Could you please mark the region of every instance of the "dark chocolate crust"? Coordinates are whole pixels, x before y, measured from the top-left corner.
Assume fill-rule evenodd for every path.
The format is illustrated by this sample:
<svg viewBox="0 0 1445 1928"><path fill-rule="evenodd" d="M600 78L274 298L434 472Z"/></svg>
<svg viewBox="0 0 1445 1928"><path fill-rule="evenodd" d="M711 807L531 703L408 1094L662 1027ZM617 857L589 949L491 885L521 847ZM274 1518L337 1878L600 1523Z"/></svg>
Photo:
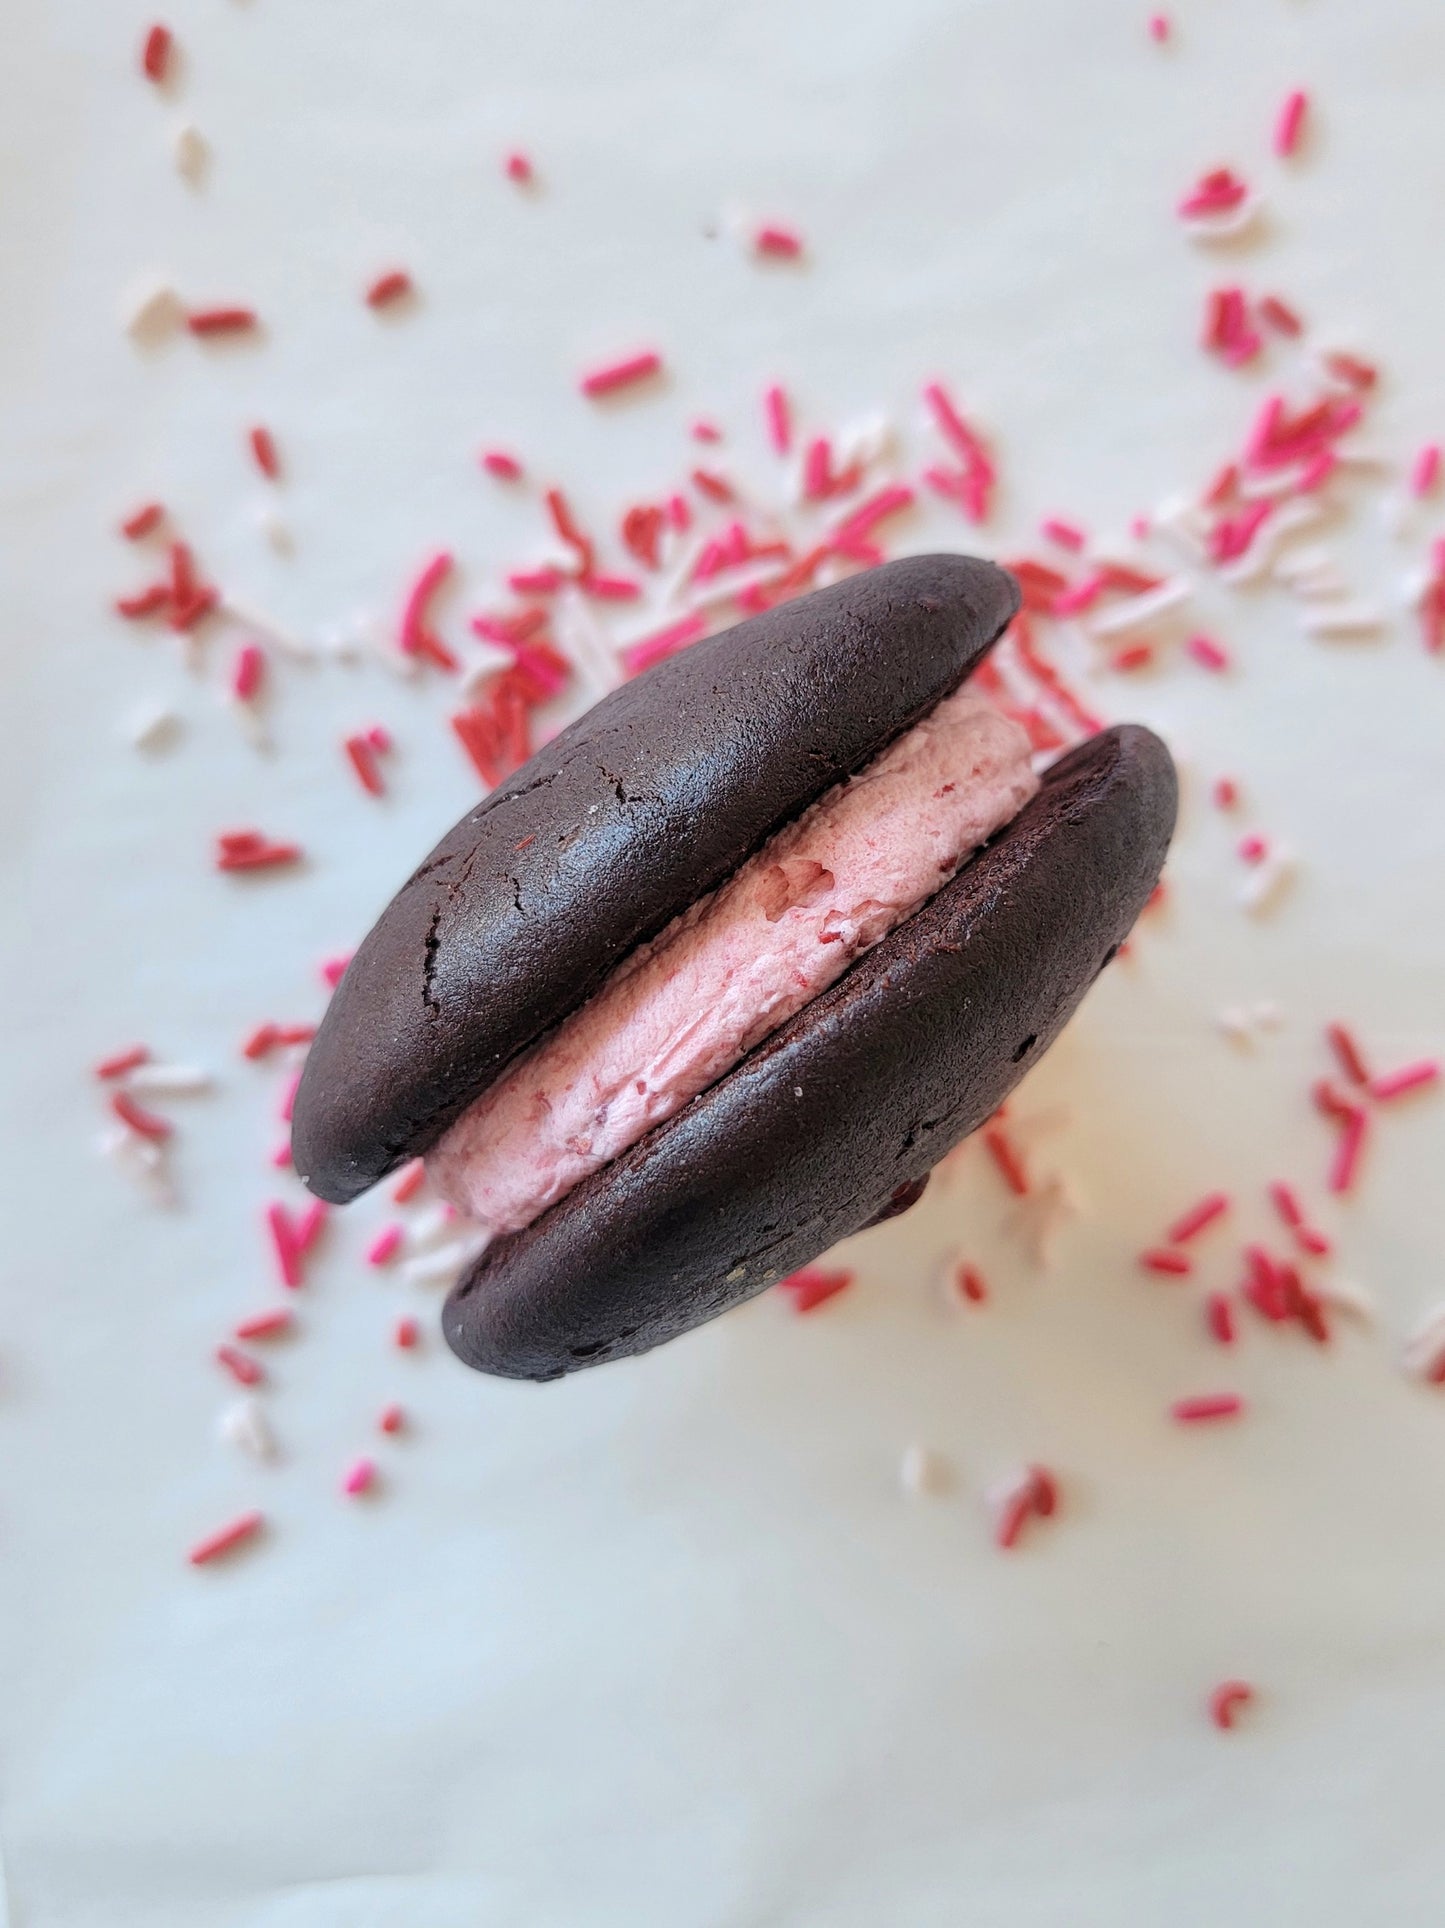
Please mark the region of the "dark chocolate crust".
<svg viewBox="0 0 1445 1928"><path fill-rule="evenodd" d="M489 1247L449 1297L442 1320L446 1338L465 1363L494 1374L539 1380L652 1348L751 1297L873 1220L992 1112L1055 1037L1141 912L1161 869L1176 817L1175 769L1163 744L1146 729L1125 725L1089 739L1054 765L1035 800L937 895L721 1081L525 1229Z"/></svg>
<svg viewBox="0 0 1445 1928"><path fill-rule="evenodd" d="M841 778L856 771L960 683L1011 620L1019 603L1015 581L991 562L935 554L887 564L694 644L603 699L453 828L391 901L347 968L310 1052L294 1109L292 1147L296 1170L317 1195L340 1204L358 1195L403 1160L427 1149L513 1058L582 1003L617 962L735 870L754 849Z"/></svg>

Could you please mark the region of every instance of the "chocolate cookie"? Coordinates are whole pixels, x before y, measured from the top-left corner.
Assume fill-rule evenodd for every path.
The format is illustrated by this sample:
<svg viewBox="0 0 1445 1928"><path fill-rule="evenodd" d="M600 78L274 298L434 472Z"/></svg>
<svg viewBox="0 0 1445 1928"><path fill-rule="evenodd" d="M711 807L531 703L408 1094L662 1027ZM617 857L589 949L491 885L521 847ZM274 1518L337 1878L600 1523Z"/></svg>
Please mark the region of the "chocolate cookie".
<svg viewBox="0 0 1445 1928"><path fill-rule="evenodd" d="M451 1294L442 1317L446 1339L468 1365L506 1376L543 1379L654 1347L752 1296L882 1215L994 1109L1052 1041L1130 929L1156 883L1174 825L1177 781L1166 748L1146 729L1124 725L1087 741L1052 766L1036 799L950 883L720 1081L524 1229L491 1245Z"/></svg>

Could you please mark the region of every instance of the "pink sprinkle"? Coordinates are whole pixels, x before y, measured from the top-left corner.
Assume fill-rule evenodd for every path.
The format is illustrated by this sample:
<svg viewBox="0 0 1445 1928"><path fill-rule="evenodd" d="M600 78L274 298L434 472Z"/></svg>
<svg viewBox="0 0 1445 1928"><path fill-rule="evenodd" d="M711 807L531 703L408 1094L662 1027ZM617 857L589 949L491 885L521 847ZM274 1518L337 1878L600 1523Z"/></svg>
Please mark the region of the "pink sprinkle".
<svg viewBox="0 0 1445 1928"><path fill-rule="evenodd" d="M354 1497L365 1493L372 1487L376 1478L376 1468L374 1462L368 1458L363 1457L356 1460L346 1472L341 1483L342 1491L346 1496Z"/></svg>
<svg viewBox="0 0 1445 1928"><path fill-rule="evenodd" d="M239 1340L250 1341L275 1336L289 1329L292 1323L292 1313L287 1307L278 1307L249 1317L238 1322L233 1329L234 1337Z"/></svg>
<svg viewBox="0 0 1445 1928"><path fill-rule="evenodd" d="M1229 1196L1221 1190L1208 1194L1178 1218L1168 1229L1166 1237L1171 1244L1182 1244L1191 1240L1228 1210L1230 1205Z"/></svg>
<svg viewBox="0 0 1445 1928"><path fill-rule="evenodd" d="M1317 1229L1307 1225L1302 1225L1295 1229L1295 1237L1299 1248L1310 1256L1319 1257L1328 1256L1332 1249L1332 1244L1328 1237Z"/></svg>
<svg viewBox="0 0 1445 1928"><path fill-rule="evenodd" d="M143 72L146 78L157 84L163 83L167 76L173 45L173 37L167 26L157 23L149 29L143 44L141 62Z"/></svg>
<svg viewBox="0 0 1445 1928"><path fill-rule="evenodd" d="M1355 1085L1367 1085L1370 1081L1370 1075L1361 1049L1350 1031L1342 1023L1331 1023L1326 1030L1326 1037L1345 1076Z"/></svg>
<svg viewBox="0 0 1445 1928"><path fill-rule="evenodd" d="M383 308L411 294L414 287L410 276L405 270L395 269L381 274L367 288L365 298L368 305L375 309Z"/></svg>
<svg viewBox="0 0 1445 1928"><path fill-rule="evenodd" d="M422 1159L415 1159L405 1167L393 1187L391 1195L395 1202L404 1203L410 1200L425 1182L425 1169Z"/></svg>
<svg viewBox="0 0 1445 1928"><path fill-rule="evenodd" d="M258 425L250 430L248 439L256 465L264 476L272 480L278 479L280 472L280 462L273 435L268 428Z"/></svg>
<svg viewBox="0 0 1445 1928"><path fill-rule="evenodd" d="M340 982L350 961L350 954L336 956L323 960L319 968L324 982L334 990Z"/></svg>
<svg viewBox="0 0 1445 1928"><path fill-rule="evenodd" d="M419 1337L419 1328L417 1320L411 1317L403 1317L396 1322L393 1334L393 1342L397 1349L410 1350L416 1348Z"/></svg>
<svg viewBox="0 0 1445 1928"><path fill-rule="evenodd" d="M1178 214L1187 219L1224 213L1237 208L1246 199L1248 188L1229 168L1220 168L1205 175L1178 205Z"/></svg>
<svg viewBox="0 0 1445 1928"><path fill-rule="evenodd" d="M1368 1126L1367 1113L1361 1108L1352 1108L1344 1117L1337 1146L1327 1177L1327 1186L1331 1193L1341 1196L1351 1190L1357 1176Z"/></svg>
<svg viewBox="0 0 1445 1928"><path fill-rule="evenodd" d="M822 500L829 493L831 478L831 445L827 437L817 437L810 442L805 453L803 480L803 493L808 500Z"/></svg>
<svg viewBox="0 0 1445 1928"><path fill-rule="evenodd" d="M405 1424L405 1416L403 1408L398 1404L392 1404L384 1408L378 1419L378 1428L383 1434L393 1435L401 1431Z"/></svg>
<svg viewBox="0 0 1445 1928"><path fill-rule="evenodd" d="M1166 43L1170 36L1171 29L1170 22L1167 16L1161 13L1156 13L1149 19L1148 28L1151 38L1158 44Z"/></svg>
<svg viewBox="0 0 1445 1928"><path fill-rule="evenodd" d="M257 1509L242 1515L195 1544L186 1557L192 1566L204 1565L222 1556L251 1539L260 1531L264 1523L264 1514Z"/></svg>
<svg viewBox="0 0 1445 1928"><path fill-rule="evenodd" d="M1190 1274L1193 1269L1193 1261L1188 1255L1179 1251L1162 1248L1143 1251L1138 1261L1142 1269L1159 1275L1182 1276Z"/></svg>
<svg viewBox="0 0 1445 1928"><path fill-rule="evenodd" d="M775 224L769 224L758 229L754 238L754 245L758 254L776 258L799 259L803 252L803 242L801 236L791 229Z"/></svg>
<svg viewBox="0 0 1445 1928"><path fill-rule="evenodd" d="M1265 859L1269 851L1268 841L1257 833L1251 833L1240 839L1236 849L1242 860L1250 864L1258 864Z"/></svg>
<svg viewBox="0 0 1445 1928"><path fill-rule="evenodd" d="M250 1386L260 1383L264 1377L264 1372L259 1363L237 1347L227 1344L223 1344L216 1349L215 1357L218 1363L239 1383Z"/></svg>
<svg viewBox="0 0 1445 1928"><path fill-rule="evenodd" d="M95 1065L93 1074L99 1079L108 1081L118 1078L148 1062L150 1057L149 1049L143 1045L135 1045L109 1056Z"/></svg>
<svg viewBox="0 0 1445 1928"><path fill-rule="evenodd" d="M389 732L382 725L376 724L368 727L365 733L365 739L371 748L379 754L389 753L393 747L393 742Z"/></svg>
<svg viewBox="0 0 1445 1928"><path fill-rule="evenodd" d="M1258 303L1259 312L1266 321L1279 332L1291 338L1298 338L1303 333L1303 323L1294 309L1280 298L1273 295L1265 295Z"/></svg>
<svg viewBox="0 0 1445 1928"><path fill-rule="evenodd" d="M622 662L629 675L637 675L654 663L674 653L703 634L708 626L702 614L694 614L625 648L621 653Z"/></svg>
<svg viewBox="0 0 1445 1928"><path fill-rule="evenodd" d="M722 432L717 424L706 418L698 418L692 423L689 431L694 440L708 444L716 444L722 440Z"/></svg>
<svg viewBox="0 0 1445 1928"><path fill-rule="evenodd" d="M1227 810L1234 808L1238 801L1238 788L1233 779L1222 777L1215 781L1212 792L1212 797L1216 807Z"/></svg>
<svg viewBox="0 0 1445 1928"><path fill-rule="evenodd" d="M642 594L641 584L633 578L609 575L596 575L586 579L584 586L587 593L598 599L615 601L634 600Z"/></svg>
<svg viewBox="0 0 1445 1928"><path fill-rule="evenodd" d="M266 1207L266 1219L282 1283L290 1289L298 1289L302 1282L300 1261L302 1256L297 1236L285 1207L279 1203L272 1203Z"/></svg>
<svg viewBox="0 0 1445 1928"><path fill-rule="evenodd" d="M1226 651L1214 640L1202 634L1197 634L1188 640L1186 648L1190 656L1204 668L1216 674L1229 669L1230 660Z"/></svg>
<svg viewBox="0 0 1445 1928"><path fill-rule="evenodd" d="M1040 525L1041 535L1070 551L1078 552L1083 549L1086 539L1085 532L1076 525L1059 518L1047 518Z"/></svg>
<svg viewBox="0 0 1445 1928"><path fill-rule="evenodd" d="M663 366L661 355L656 350L647 350L611 363L603 364L583 374L579 384L582 394L592 398L601 397L646 380L660 372Z"/></svg>
<svg viewBox="0 0 1445 1928"><path fill-rule="evenodd" d="M366 1262L373 1267L381 1267L388 1263L395 1254L403 1238L403 1228L399 1223L391 1222L379 1231L366 1252Z"/></svg>
<svg viewBox="0 0 1445 1928"><path fill-rule="evenodd" d="M1272 1181L1268 1187L1268 1194L1283 1222L1292 1229L1302 1226L1305 1221L1303 1209L1293 1188L1283 1181Z"/></svg>
<svg viewBox="0 0 1445 1928"><path fill-rule="evenodd" d="M1023 1526L1029 1517L1049 1518L1054 1514L1058 1505L1058 1485L1054 1475L1040 1465L1026 1467L1021 1477L1010 1486L998 1504L994 1530L995 1543L1002 1550L1011 1550L1017 1543Z"/></svg>
<svg viewBox="0 0 1445 1928"><path fill-rule="evenodd" d="M1154 656L1153 645L1145 640L1117 648L1109 658L1110 667L1118 672L1125 673L1136 671L1147 667L1152 663Z"/></svg>
<svg viewBox="0 0 1445 1928"><path fill-rule="evenodd" d="M238 649L232 666L231 691L234 698L243 702L252 700L260 689L264 676L266 664L265 654L260 644L250 641Z"/></svg>
<svg viewBox="0 0 1445 1928"><path fill-rule="evenodd" d="M1432 1085L1440 1078L1440 1064L1433 1060L1421 1060L1375 1078L1370 1083L1370 1093L1378 1101L1385 1102L1411 1091Z"/></svg>
<svg viewBox="0 0 1445 1928"><path fill-rule="evenodd" d="M1413 465L1410 484L1412 494L1419 499L1433 492L1440 474L1442 455L1439 443L1428 443L1420 450Z"/></svg>
<svg viewBox="0 0 1445 1928"><path fill-rule="evenodd" d="M1244 1411L1245 1403L1240 1395L1232 1393L1216 1393L1185 1397L1173 1403L1170 1409L1172 1417L1180 1423L1192 1424L1239 1416Z"/></svg>
<svg viewBox="0 0 1445 1928"><path fill-rule="evenodd" d="M1233 1309L1228 1296L1224 1293L1216 1291L1208 1295L1206 1302L1206 1323L1211 1336L1221 1345L1233 1345L1236 1337Z"/></svg>
<svg viewBox="0 0 1445 1928"><path fill-rule="evenodd" d="M316 1243L328 1220L329 1208L325 1202L319 1199L312 1201L301 1215L295 1226L295 1235L298 1252L303 1255L309 1252Z"/></svg>
<svg viewBox="0 0 1445 1928"><path fill-rule="evenodd" d="M292 1152L289 1137L278 1142L269 1157L269 1162L273 1168L280 1170L290 1169L292 1165Z"/></svg>
<svg viewBox="0 0 1445 1928"><path fill-rule="evenodd" d="M818 1267L806 1267L779 1282L777 1289L786 1293L791 1297L795 1312L802 1314L809 1313L853 1284L854 1274L846 1270L829 1271Z"/></svg>
<svg viewBox="0 0 1445 1928"><path fill-rule="evenodd" d="M517 149L507 155L504 166L507 178L518 185L527 185L533 182L534 176L533 165L528 155Z"/></svg>
<svg viewBox="0 0 1445 1928"><path fill-rule="evenodd" d="M1254 1701L1256 1689L1242 1680L1226 1680L1211 1690L1208 1701L1208 1711L1214 1725L1225 1732L1234 1728L1237 1713Z"/></svg>
<svg viewBox="0 0 1445 1928"><path fill-rule="evenodd" d="M516 457L501 449L489 449L483 453L480 459L481 465L488 473L501 480L508 481L517 481L523 476L523 466Z"/></svg>
<svg viewBox="0 0 1445 1928"><path fill-rule="evenodd" d="M775 452L781 455L788 453L791 447L792 433L789 403L786 394L780 385L769 386L764 395L764 406L770 442Z"/></svg>
<svg viewBox="0 0 1445 1928"><path fill-rule="evenodd" d="M290 1123L292 1118L296 1094L300 1083L301 1073L299 1070L290 1074L283 1088L282 1098L278 1113L283 1122Z"/></svg>
<svg viewBox="0 0 1445 1928"><path fill-rule="evenodd" d="M1308 105L1308 96L1301 90L1296 90L1287 97L1281 108L1274 128L1273 141L1274 152L1281 158L1292 156L1299 146Z"/></svg>

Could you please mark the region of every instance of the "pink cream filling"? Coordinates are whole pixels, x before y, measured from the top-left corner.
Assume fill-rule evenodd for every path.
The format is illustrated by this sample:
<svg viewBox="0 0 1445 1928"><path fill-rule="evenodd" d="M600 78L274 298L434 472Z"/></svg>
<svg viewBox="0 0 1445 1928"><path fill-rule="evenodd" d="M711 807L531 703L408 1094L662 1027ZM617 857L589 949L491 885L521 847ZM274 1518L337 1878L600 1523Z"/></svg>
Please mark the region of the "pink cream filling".
<svg viewBox="0 0 1445 1928"><path fill-rule="evenodd" d="M520 1229L716 1081L938 891L982 844L1017 814L1038 789L1025 733L965 687L943 701L852 779L839 784L775 836L731 877L622 962L593 998L521 1059L453 1124L426 1159L428 1173L440 1194L494 1235Z"/></svg>

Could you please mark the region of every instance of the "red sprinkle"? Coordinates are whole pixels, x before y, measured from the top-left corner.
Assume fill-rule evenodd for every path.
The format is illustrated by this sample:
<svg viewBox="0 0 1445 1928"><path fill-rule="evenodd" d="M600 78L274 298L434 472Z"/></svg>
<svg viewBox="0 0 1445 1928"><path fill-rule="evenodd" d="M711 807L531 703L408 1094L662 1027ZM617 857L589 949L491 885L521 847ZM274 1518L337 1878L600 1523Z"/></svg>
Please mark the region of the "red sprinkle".
<svg viewBox="0 0 1445 1928"><path fill-rule="evenodd" d="M239 1383L250 1386L260 1383L265 1375L260 1364L238 1348L228 1344L223 1344L216 1349L215 1357L218 1363Z"/></svg>
<svg viewBox="0 0 1445 1928"><path fill-rule="evenodd" d="M528 155L517 149L507 155L504 165L507 178L519 185L529 185L534 179L533 165Z"/></svg>
<svg viewBox="0 0 1445 1928"><path fill-rule="evenodd" d="M1233 1309L1229 1298L1224 1292L1212 1292L1206 1300L1206 1320L1208 1329L1215 1340L1222 1345L1233 1345L1236 1337Z"/></svg>
<svg viewBox="0 0 1445 1928"><path fill-rule="evenodd" d="M366 1261L370 1266L379 1267L387 1264L395 1254L403 1238L403 1227L395 1222L390 1222L379 1231L366 1251Z"/></svg>
<svg viewBox="0 0 1445 1928"><path fill-rule="evenodd" d="M1023 1526L1029 1517L1047 1518L1054 1514L1058 1505L1058 1486L1054 1475L1043 1467L1035 1465L1026 1469L1027 1475L1009 1495L999 1510L995 1523L994 1533L995 1543L1003 1550L1011 1550L1017 1543Z"/></svg>
<svg viewBox="0 0 1445 1928"><path fill-rule="evenodd" d="M393 1435L401 1431L405 1424L404 1409L398 1404L392 1404L384 1408L378 1419L378 1429L385 1434Z"/></svg>
<svg viewBox="0 0 1445 1928"><path fill-rule="evenodd" d="M1292 1187L1282 1181L1272 1181L1268 1187L1269 1196L1283 1222L1292 1229L1297 1229L1305 1223L1304 1212Z"/></svg>
<svg viewBox="0 0 1445 1928"><path fill-rule="evenodd" d="M192 334L201 337L249 331L258 326L258 317L254 310L239 306L229 306L192 311L186 318L187 327Z"/></svg>
<svg viewBox="0 0 1445 1928"><path fill-rule="evenodd" d="M482 467L495 477L507 481L515 481L521 479L523 472L522 464L516 457L501 449L490 449L483 452L480 459Z"/></svg>
<svg viewBox="0 0 1445 1928"><path fill-rule="evenodd" d="M846 1270L829 1271L816 1267L806 1267L779 1282L778 1289L788 1294L792 1299L794 1310L800 1314L809 1313L850 1286L854 1279L854 1273Z"/></svg>
<svg viewBox="0 0 1445 1928"><path fill-rule="evenodd" d="M173 1128L169 1121L142 1106L127 1092L120 1090L112 1093L110 1103L112 1111L126 1126L140 1136L157 1143L166 1141L173 1134Z"/></svg>
<svg viewBox="0 0 1445 1928"><path fill-rule="evenodd" d="M368 305L375 309L382 308L409 295L414 287L410 276L405 270L395 269L379 275L367 288L365 298Z"/></svg>
<svg viewBox="0 0 1445 1928"><path fill-rule="evenodd" d="M145 504L134 512L121 523L120 532L127 540L139 540L153 532L162 520L164 513L163 504L153 501Z"/></svg>
<svg viewBox="0 0 1445 1928"><path fill-rule="evenodd" d="M1110 657L1110 667L1119 672L1130 672L1147 667L1152 662L1154 653L1152 645L1144 640L1115 650Z"/></svg>
<svg viewBox="0 0 1445 1928"><path fill-rule="evenodd" d="M420 1335L418 1321L411 1317L403 1317L396 1322L393 1335L393 1343L399 1349L406 1350L415 1349Z"/></svg>
<svg viewBox="0 0 1445 1928"><path fill-rule="evenodd" d="M1295 339L1303 333L1303 323L1294 309L1277 296L1267 295L1260 299L1258 306L1261 316L1280 333Z"/></svg>
<svg viewBox="0 0 1445 1928"><path fill-rule="evenodd" d="M258 693L264 678L266 659L262 646L253 641L242 645L238 650L233 662L231 677L232 696L239 701L249 701Z"/></svg>
<svg viewBox="0 0 1445 1928"><path fill-rule="evenodd" d="M287 1307L279 1307L249 1317L237 1323L233 1330L235 1338L246 1342L275 1336L289 1329L292 1323L292 1313Z"/></svg>
<svg viewBox="0 0 1445 1928"><path fill-rule="evenodd" d="M1263 861L1268 854L1269 848L1267 840L1257 833L1251 833L1240 839L1237 849L1241 860L1251 864L1257 864Z"/></svg>
<svg viewBox="0 0 1445 1928"><path fill-rule="evenodd" d="M1138 1260L1142 1269L1159 1275L1182 1276L1190 1274L1193 1269L1193 1261L1188 1255L1182 1252L1165 1248L1157 1248L1144 1251Z"/></svg>
<svg viewBox="0 0 1445 1928"><path fill-rule="evenodd" d="M1214 640L1199 633L1188 640L1186 648L1191 657L1203 667L1211 672L1219 673L1229 669L1230 660L1226 651Z"/></svg>
<svg viewBox="0 0 1445 1928"><path fill-rule="evenodd" d="M249 442L255 462L263 475L272 480L278 479L280 472L280 462L273 435L266 427L258 425L249 430Z"/></svg>
<svg viewBox="0 0 1445 1928"><path fill-rule="evenodd" d="M1370 1093L1377 1101L1386 1102L1410 1091L1433 1085L1440 1078L1440 1064L1433 1060L1421 1060L1375 1078L1369 1084Z"/></svg>
<svg viewBox="0 0 1445 1928"><path fill-rule="evenodd" d="M100 1080L112 1080L123 1076L130 1071L149 1061L151 1053L145 1045L135 1045L109 1056L95 1065L93 1074Z"/></svg>
<svg viewBox="0 0 1445 1928"><path fill-rule="evenodd" d="M224 1555L254 1537L264 1525L264 1514L255 1509L242 1515L195 1544L186 1557L192 1566L204 1565Z"/></svg>
<svg viewBox="0 0 1445 1928"><path fill-rule="evenodd" d="M1198 1423L1239 1416L1244 1411L1245 1403L1240 1395L1232 1393L1217 1393L1185 1397L1174 1402L1170 1409L1173 1418L1180 1423Z"/></svg>
<svg viewBox="0 0 1445 1928"><path fill-rule="evenodd" d="M1234 1728L1237 1713L1252 1703L1256 1696L1256 1690L1244 1681L1231 1679L1221 1683L1212 1690L1208 1699L1208 1711L1214 1725L1225 1732Z"/></svg>
<svg viewBox="0 0 1445 1928"><path fill-rule="evenodd" d="M414 1160L405 1168L392 1188L391 1196L396 1203L407 1203L425 1183L425 1173L424 1162L419 1158Z"/></svg>
<svg viewBox="0 0 1445 1928"><path fill-rule="evenodd" d="M1008 1187L1016 1196L1026 1196L1030 1189L1027 1173L1017 1150L1002 1127L994 1124L985 1128L982 1133L983 1143Z"/></svg>
<svg viewBox="0 0 1445 1928"><path fill-rule="evenodd" d="M351 735L344 740L344 750L364 790L375 797L385 794L385 785L377 764L375 747L366 735Z"/></svg>
<svg viewBox="0 0 1445 1928"><path fill-rule="evenodd" d="M959 1295L970 1303L979 1304L986 1302L989 1295L986 1283L981 1274L972 1264L963 1264L954 1271L954 1282Z"/></svg>
<svg viewBox="0 0 1445 1928"><path fill-rule="evenodd" d="M403 606L399 629L399 646L403 653L427 658L440 668L454 672L458 667L457 659L435 634L427 621L430 602L452 571L452 556L446 552L439 552L428 561L409 588Z"/></svg>
<svg viewBox="0 0 1445 1928"><path fill-rule="evenodd" d="M225 833L217 838L216 868L224 872L253 870L288 866L299 860L302 853L299 845L267 842L258 832Z"/></svg>
<svg viewBox="0 0 1445 1928"><path fill-rule="evenodd" d="M141 66L145 77L159 85L166 79L173 47L173 35L165 25L157 23L149 29L142 47Z"/></svg>
<svg viewBox="0 0 1445 1928"><path fill-rule="evenodd" d="M758 229L754 238L754 244L758 254L775 258L798 259L803 255L803 240L793 229L770 223Z"/></svg>
<svg viewBox="0 0 1445 1928"><path fill-rule="evenodd" d="M1301 90L1296 90L1287 97L1280 110L1273 133L1273 151L1280 157L1292 156L1299 146L1308 105L1308 96Z"/></svg>
<svg viewBox="0 0 1445 1928"><path fill-rule="evenodd" d="M661 355L656 350L646 350L614 362L600 365L582 375L579 384L582 394L592 398L601 397L645 380L659 373L663 365Z"/></svg>
<svg viewBox="0 0 1445 1928"><path fill-rule="evenodd" d="M1231 1202L1227 1193L1216 1191L1207 1195L1173 1222L1166 1233L1167 1240L1172 1244L1182 1244L1191 1240L1228 1210Z"/></svg>
<svg viewBox="0 0 1445 1928"><path fill-rule="evenodd" d="M1326 1037L1342 1070L1350 1081L1358 1086L1370 1083L1370 1075L1361 1049L1351 1033L1342 1023L1331 1023L1326 1030Z"/></svg>
<svg viewBox="0 0 1445 1928"><path fill-rule="evenodd" d="M1236 784L1231 778L1223 777L1216 780L1212 792L1212 797L1216 807L1223 809L1232 809L1238 801L1238 789Z"/></svg>

